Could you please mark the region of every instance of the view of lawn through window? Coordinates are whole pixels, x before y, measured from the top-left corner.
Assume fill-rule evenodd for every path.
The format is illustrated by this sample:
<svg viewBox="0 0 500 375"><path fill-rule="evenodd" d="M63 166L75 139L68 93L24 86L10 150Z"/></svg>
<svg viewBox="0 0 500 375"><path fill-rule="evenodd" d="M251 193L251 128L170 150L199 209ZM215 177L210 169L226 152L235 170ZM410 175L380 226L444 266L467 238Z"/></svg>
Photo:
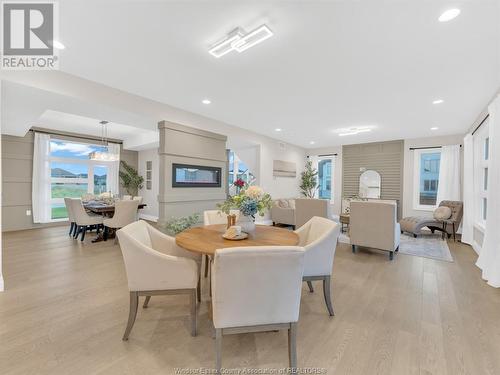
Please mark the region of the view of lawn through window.
<svg viewBox="0 0 500 375"><path fill-rule="evenodd" d="M107 177L108 167L100 162L96 162L89 159L89 154L94 151L103 151L103 146L52 139L50 145L51 207L51 219L60 219L67 218L67 211L64 202L64 197L79 198L88 193L92 193L97 195L107 191Z"/></svg>

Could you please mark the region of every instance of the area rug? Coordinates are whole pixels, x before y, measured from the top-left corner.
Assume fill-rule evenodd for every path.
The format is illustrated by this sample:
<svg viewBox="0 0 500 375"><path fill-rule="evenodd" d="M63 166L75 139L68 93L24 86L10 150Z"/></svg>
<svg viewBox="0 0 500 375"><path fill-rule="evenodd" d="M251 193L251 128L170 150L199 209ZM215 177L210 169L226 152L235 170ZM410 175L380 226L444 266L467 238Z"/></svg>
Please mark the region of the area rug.
<svg viewBox="0 0 500 375"><path fill-rule="evenodd" d="M444 261L453 262L453 260L446 240L443 241L440 234L423 233L416 238L405 233L406 234L401 234L399 253ZM350 244L350 240L347 233L341 233L339 237L339 242Z"/></svg>

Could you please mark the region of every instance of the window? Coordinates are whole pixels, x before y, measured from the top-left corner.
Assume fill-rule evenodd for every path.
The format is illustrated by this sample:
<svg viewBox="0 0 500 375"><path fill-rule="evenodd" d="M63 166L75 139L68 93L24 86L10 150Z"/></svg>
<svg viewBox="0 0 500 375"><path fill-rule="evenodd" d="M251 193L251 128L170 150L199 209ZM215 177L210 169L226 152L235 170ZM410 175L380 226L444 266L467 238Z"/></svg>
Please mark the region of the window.
<svg viewBox="0 0 500 375"><path fill-rule="evenodd" d="M332 189L332 159L328 158L329 159L320 159L318 162L318 198L322 199L326 199L333 200Z"/></svg>
<svg viewBox="0 0 500 375"><path fill-rule="evenodd" d="M474 178L475 214L475 224L480 227L484 227L488 211L488 202L487 198L489 174L488 164L489 160L489 127L488 122L485 122L474 135Z"/></svg>
<svg viewBox="0 0 500 375"><path fill-rule="evenodd" d="M439 174L441 151L434 149L421 149L414 151L415 174L414 179L414 208L418 210L431 210L435 208L437 204L437 194L439 182Z"/></svg>
<svg viewBox="0 0 500 375"><path fill-rule="evenodd" d="M67 218L67 211L64 202L64 197L81 198L84 194L91 193L97 195L107 191L107 184L108 166L102 161L97 162L89 159L89 153L102 150L101 146L62 140L58 139L51 139L50 144L50 167L51 171L50 175L51 193L50 207L52 220L58 220Z"/></svg>
<svg viewBox="0 0 500 375"><path fill-rule="evenodd" d="M234 151L229 151L228 156L228 175L229 193L232 195L236 193L236 189L233 184L237 179L241 179L247 183L247 184L252 185L256 180L255 176L247 165L247 164L242 161Z"/></svg>

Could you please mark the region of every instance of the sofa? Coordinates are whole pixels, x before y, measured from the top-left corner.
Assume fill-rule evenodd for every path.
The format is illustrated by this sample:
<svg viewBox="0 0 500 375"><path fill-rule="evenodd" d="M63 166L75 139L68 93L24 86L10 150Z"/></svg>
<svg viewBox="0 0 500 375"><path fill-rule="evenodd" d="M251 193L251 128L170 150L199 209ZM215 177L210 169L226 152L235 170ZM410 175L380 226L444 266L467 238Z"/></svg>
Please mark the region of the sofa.
<svg viewBox="0 0 500 375"><path fill-rule="evenodd" d="M377 200L371 201L352 201L350 204L350 219L349 234L352 250L355 254L357 245L358 246L382 250L389 252L389 259L393 260L394 253L399 250L400 238L400 226L397 220L397 203L393 201Z"/></svg>
<svg viewBox="0 0 500 375"><path fill-rule="evenodd" d="M289 225L294 228L299 228L312 218L312 217L317 216L326 218L330 218L329 213L329 201L324 199L297 198L295 199L278 199L273 201L271 212L271 218L273 222L273 225L280 224Z"/></svg>

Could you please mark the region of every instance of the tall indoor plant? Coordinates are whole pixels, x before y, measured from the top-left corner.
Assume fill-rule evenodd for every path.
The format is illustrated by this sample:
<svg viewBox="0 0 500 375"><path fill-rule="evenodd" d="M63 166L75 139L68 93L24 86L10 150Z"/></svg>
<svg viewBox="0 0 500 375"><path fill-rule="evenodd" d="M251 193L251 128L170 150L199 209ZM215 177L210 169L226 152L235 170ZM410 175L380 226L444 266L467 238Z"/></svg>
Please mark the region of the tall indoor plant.
<svg viewBox="0 0 500 375"><path fill-rule="evenodd" d="M312 165L312 161L308 160L305 165L305 170L301 174L301 185L300 183L301 194L307 198L314 198L318 185L317 178L318 172Z"/></svg>
<svg viewBox="0 0 500 375"><path fill-rule="evenodd" d="M121 169L120 167L119 175L122 187L126 189L127 193L133 196L137 195L139 190L143 187L144 178L138 174L138 171L127 163L121 159L120 163Z"/></svg>

